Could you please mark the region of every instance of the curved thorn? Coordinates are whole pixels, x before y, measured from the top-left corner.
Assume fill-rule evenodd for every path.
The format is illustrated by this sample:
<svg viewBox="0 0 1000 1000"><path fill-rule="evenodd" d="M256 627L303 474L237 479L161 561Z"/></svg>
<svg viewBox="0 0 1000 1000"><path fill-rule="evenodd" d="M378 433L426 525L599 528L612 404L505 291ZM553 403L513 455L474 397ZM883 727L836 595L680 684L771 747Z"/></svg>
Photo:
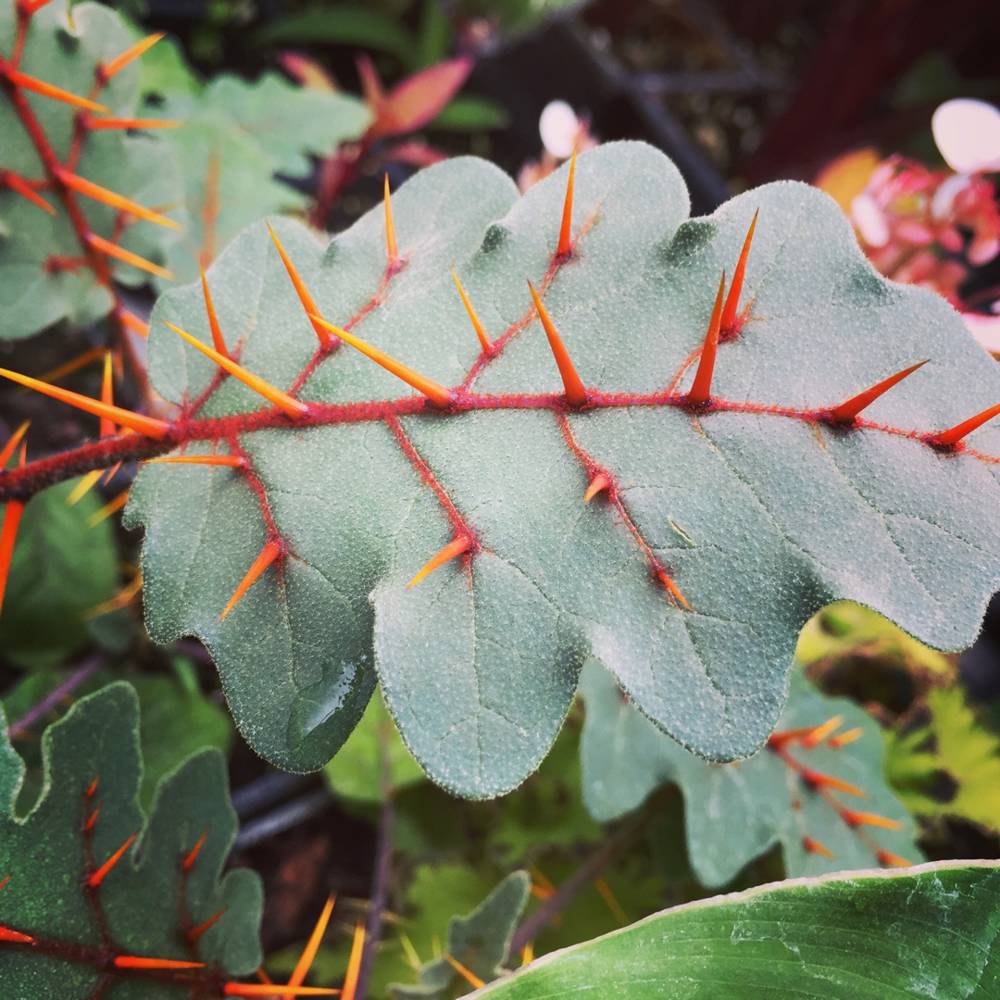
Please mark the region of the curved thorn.
<svg viewBox="0 0 1000 1000"><path fill-rule="evenodd" d="M246 461L241 456L227 455L181 455L179 456L165 456L146 460L145 464L184 464L214 466L221 466L237 468L246 467Z"/></svg>
<svg viewBox="0 0 1000 1000"><path fill-rule="evenodd" d="M171 425L165 421L101 402L74 392L0 367L0 375L10 380L75 407L98 417L107 416L122 426L128 427L140 434L156 439L162 439L171 429Z"/></svg>
<svg viewBox="0 0 1000 1000"><path fill-rule="evenodd" d="M1000 403L984 410L970 418L946 430L936 433L928 439L929 443L935 446L949 448L955 446L966 436L982 425L1000 414Z"/></svg>
<svg viewBox="0 0 1000 1000"><path fill-rule="evenodd" d="M825 858L830 859L834 858L834 853L820 841L805 834L802 839L802 845L804 850L809 853L817 854Z"/></svg>
<svg viewBox="0 0 1000 1000"><path fill-rule="evenodd" d="M30 425L30 421L26 420L19 425L7 441L0 451L0 471L3 471L7 463L26 433Z"/></svg>
<svg viewBox="0 0 1000 1000"><path fill-rule="evenodd" d="M92 873L87 880L87 884L90 889L97 889L118 863L132 845L136 838L136 834L132 834L125 841L97 870Z"/></svg>
<svg viewBox="0 0 1000 1000"><path fill-rule="evenodd" d="M0 171L0 183L6 186L19 195L51 215L56 215L56 209L47 201L19 175L9 170Z"/></svg>
<svg viewBox="0 0 1000 1000"><path fill-rule="evenodd" d="M462 302L466 310L477 336L483 351L488 354L492 352L493 347L477 314L471 303L454 267L452 267L451 273Z"/></svg>
<svg viewBox="0 0 1000 1000"><path fill-rule="evenodd" d="M84 196L149 222L178 231L182 228L179 223L126 197L62 168L57 168L55 172L58 179L63 185Z"/></svg>
<svg viewBox="0 0 1000 1000"><path fill-rule="evenodd" d="M903 829L903 822L869 812L864 812L847 809L841 809L840 814L845 823L853 827L865 825L896 831Z"/></svg>
<svg viewBox="0 0 1000 1000"><path fill-rule="evenodd" d="M96 250L127 264L166 280L174 280L174 275L169 270L142 257L94 233L88 233L87 238L88 243Z"/></svg>
<svg viewBox="0 0 1000 1000"><path fill-rule="evenodd" d="M724 307L720 324L720 331L733 331L737 324L737 313L749 254L759 214L759 207L754 214L746 235L736 267L733 273L733 280Z"/></svg>
<svg viewBox="0 0 1000 1000"><path fill-rule="evenodd" d="M268 230L302 306L308 317L321 344L325 348L329 348L335 345L336 341L313 317L321 315L320 311L294 265L273 229L271 225L267 223Z"/></svg>
<svg viewBox="0 0 1000 1000"><path fill-rule="evenodd" d="M113 960L114 967L122 969L149 970L187 970L205 968L205 963L192 961L155 958L151 957L127 955L116 955Z"/></svg>
<svg viewBox="0 0 1000 1000"><path fill-rule="evenodd" d="M433 402L441 407L448 406L453 400L453 392L431 379L422 375L389 355L341 328L329 323L317 315L313 315L311 318L389 372L429 398Z"/></svg>
<svg viewBox="0 0 1000 1000"><path fill-rule="evenodd" d="M585 404L587 400L587 392L574 366L567 350L543 302L531 282L529 280L528 285L538 317L545 332L563 382L566 399L569 405L577 407Z"/></svg>
<svg viewBox="0 0 1000 1000"><path fill-rule="evenodd" d="M444 564L468 551L471 547L472 542L468 535L455 539L444 547L430 559L406 585L407 589L411 589L433 572Z"/></svg>
<svg viewBox="0 0 1000 1000"><path fill-rule="evenodd" d="M250 588L266 570L282 553L282 548L279 543L272 541L265 544L261 551L239 584L219 617L219 622L224 621L229 614Z"/></svg>
<svg viewBox="0 0 1000 1000"><path fill-rule="evenodd" d="M220 354L231 359L231 356L226 345L217 316L204 268L200 266L200 276L206 313L215 350Z"/></svg>
<svg viewBox="0 0 1000 1000"><path fill-rule="evenodd" d="M398 259L398 251L392 211L390 188L387 172L384 176L384 206L385 234L388 262L391 267Z"/></svg>
<svg viewBox="0 0 1000 1000"><path fill-rule="evenodd" d="M335 904L336 894L330 894L323 908L308 940L286 985L293 988L302 984L311 967L324 936Z"/></svg>
<svg viewBox="0 0 1000 1000"><path fill-rule="evenodd" d="M576 150L574 150L571 157L564 200L560 231L556 252L556 257L565 257L571 254L573 249L571 231L573 206L576 160Z"/></svg>
<svg viewBox="0 0 1000 1000"><path fill-rule="evenodd" d="M144 38L118 55L107 63L102 63L99 68L99 77L105 82L109 80L132 62L140 57L149 49L164 37L166 33L154 33Z"/></svg>
<svg viewBox="0 0 1000 1000"><path fill-rule="evenodd" d="M303 417L308 411L307 405L275 387L259 376L249 371L226 355L220 353L178 326L164 319L165 325L235 378L252 390L293 418Z"/></svg>
<svg viewBox="0 0 1000 1000"><path fill-rule="evenodd" d="M605 490L609 490L611 486L611 481L609 477L602 473L597 473L591 480L584 494L583 500L585 504L589 504L594 497L599 493Z"/></svg>
<svg viewBox="0 0 1000 1000"><path fill-rule="evenodd" d="M109 108L90 99L81 97L62 88L23 73L9 66L5 66L0 72L7 77L10 82L16 86L33 92L45 97L82 109L100 113L108 112Z"/></svg>
<svg viewBox="0 0 1000 1000"><path fill-rule="evenodd" d="M927 363L925 359L884 379L860 393L852 397L829 411L828 420L835 423L851 423L866 408L891 388Z"/></svg>
<svg viewBox="0 0 1000 1000"><path fill-rule="evenodd" d="M688 403L692 405L703 405L709 402L711 395L711 386L718 345L721 322L721 313L727 272L723 271L701 353L699 364L692 387L687 396Z"/></svg>

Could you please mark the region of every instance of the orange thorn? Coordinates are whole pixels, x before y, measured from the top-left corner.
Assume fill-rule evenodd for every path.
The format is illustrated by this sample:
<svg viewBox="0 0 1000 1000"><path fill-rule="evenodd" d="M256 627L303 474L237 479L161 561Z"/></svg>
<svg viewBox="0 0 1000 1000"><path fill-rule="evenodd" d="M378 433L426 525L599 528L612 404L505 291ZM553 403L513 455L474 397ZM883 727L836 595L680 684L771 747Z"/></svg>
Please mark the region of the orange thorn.
<svg viewBox="0 0 1000 1000"><path fill-rule="evenodd" d="M406 365L343 329L327 322L317 315L310 317L318 322L331 332L378 364L382 367L426 396L435 404L442 407L448 406L453 400L452 392L435 381L417 372Z"/></svg>
<svg viewBox="0 0 1000 1000"><path fill-rule="evenodd" d="M928 360L924 360L894 374L856 395L830 410L826 420L835 423L851 423L866 408L882 395L905 378L926 364Z"/></svg>
<svg viewBox="0 0 1000 1000"><path fill-rule="evenodd" d="M583 406L587 400L587 392L573 365L568 352L545 306L534 287L529 280L528 285L539 318L545 332L563 382L567 402L572 406Z"/></svg>
<svg viewBox="0 0 1000 1000"><path fill-rule="evenodd" d="M302 984L311 967L326 931L335 903L335 894L331 894L326 901L312 932L287 983L287 987L295 987ZM293 994L285 993L284 997L289 997Z"/></svg>
<svg viewBox="0 0 1000 1000"><path fill-rule="evenodd" d="M882 865L890 867L910 867L913 863L899 855L883 850L879 850L876 855L878 862Z"/></svg>
<svg viewBox="0 0 1000 1000"><path fill-rule="evenodd" d="M97 807L88 817L83 828L85 832L89 832L93 830L99 815L101 811L101 807Z"/></svg>
<svg viewBox="0 0 1000 1000"><path fill-rule="evenodd" d="M801 740L801 745L806 748L812 749L822 742L825 738L833 733L843 722L843 715L836 715L822 724L815 727L808 732Z"/></svg>
<svg viewBox="0 0 1000 1000"><path fill-rule="evenodd" d="M29 17L48 4L52 0L18 0L18 7Z"/></svg>
<svg viewBox="0 0 1000 1000"><path fill-rule="evenodd" d="M816 854L828 859L834 859L834 853L820 841L809 836L803 836L802 841L802 845L805 851Z"/></svg>
<svg viewBox="0 0 1000 1000"><path fill-rule="evenodd" d="M355 926L352 940L352 944L341 992L342 1000L354 1000L359 976L366 934L365 925L359 920Z"/></svg>
<svg viewBox="0 0 1000 1000"><path fill-rule="evenodd" d="M407 585L407 589L414 587L427 576L446 563L468 551L472 544L472 540L466 535L453 540L445 546L425 564Z"/></svg>
<svg viewBox="0 0 1000 1000"><path fill-rule="evenodd" d="M725 271L723 271L701 353L699 365L692 387L687 397L687 402L692 405L703 405L709 402L711 386L718 345L726 277Z"/></svg>
<svg viewBox="0 0 1000 1000"><path fill-rule="evenodd" d="M34 944L36 939L31 936L15 930L4 925L0 925L0 942L6 942L20 944Z"/></svg>
<svg viewBox="0 0 1000 1000"><path fill-rule="evenodd" d="M116 968L143 970L179 970L205 968L205 963L190 961L155 958L127 955L114 956L113 963Z"/></svg>
<svg viewBox="0 0 1000 1000"><path fill-rule="evenodd" d="M543 901L549 898L553 895L555 890L533 882L530 887L530 894L541 901Z"/></svg>
<svg viewBox="0 0 1000 1000"><path fill-rule="evenodd" d="M88 887L93 890L98 888L128 850L136 839L136 835L132 834L125 841L97 870L90 875L87 880Z"/></svg>
<svg viewBox="0 0 1000 1000"><path fill-rule="evenodd" d="M533 944L530 942L523 947L521 954L521 966L525 966L531 964L534 960L534 951Z"/></svg>
<svg viewBox="0 0 1000 1000"><path fill-rule="evenodd" d="M811 768L803 767L800 771L801 776L807 783L816 788L828 788L859 797L865 797L865 793L858 787L837 777L816 771Z"/></svg>
<svg viewBox="0 0 1000 1000"><path fill-rule="evenodd" d="M678 604L688 611L692 610L689 603L679 588L667 572L662 569L657 569L655 576L668 592L676 604Z"/></svg>
<svg viewBox="0 0 1000 1000"><path fill-rule="evenodd" d="M891 830L903 830L903 822L872 813L843 809L839 811L843 820L850 826L866 825Z"/></svg>
<svg viewBox="0 0 1000 1000"><path fill-rule="evenodd" d="M111 190L96 184L65 169L57 168L56 175L60 182L75 192L116 209L130 214L140 219L174 230L181 230L180 224L169 218Z"/></svg>
<svg viewBox="0 0 1000 1000"><path fill-rule="evenodd" d="M988 421L1000 414L1000 403L986 409L949 429L939 432L928 438L928 443L938 447L947 448L954 447L966 436Z"/></svg>
<svg viewBox="0 0 1000 1000"><path fill-rule="evenodd" d="M56 209L48 202L22 178L11 170L0 171L0 184L4 184L16 193L51 215L56 215Z"/></svg>
<svg viewBox="0 0 1000 1000"><path fill-rule="evenodd" d="M144 339L148 339L149 331L148 325L136 315L124 307L120 307L117 311L117 315L122 325L127 329L136 334Z"/></svg>
<svg viewBox="0 0 1000 1000"><path fill-rule="evenodd" d="M228 908L224 907L222 908L200 924L188 930L187 935L188 942L195 943L213 926L226 914Z"/></svg>
<svg viewBox="0 0 1000 1000"><path fill-rule="evenodd" d="M767 744L768 748L774 750L778 750L787 743L796 742L800 740L811 732L813 727L804 727L773 732L768 739Z"/></svg>
<svg viewBox="0 0 1000 1000"><path fill-rule="evenodd" d="M583 500L585 504L589 504L592 499L599 493L605 490L610 490L611 485L611 481L609 477L602 473L598 473L591 480L584 494Z"/></svg>
<svg viewBox="0 0 1000 1000"><path fill-rule="evenodd" d="M66 505L70 507L75 506L93 487L101 477L103 469L97 469L89 472L84 475L69 494L66 499Z"/></svg>
<svg viewBox="0 0 1000 1000"><path fill-rule="evenodd" d="M290 258L270 224L268 223L267 228L278 252L302 306L307 315L322 346L328 349L336 344L336 340L332 338L327 330L314 318L321 315L320 311Z"/></svg>
<svg viewBox="0 0 1000 1000"><path fill-rule="evenodd" d="M262 378L250 372L227 356L213 349L181 328L168 321L163 321L167 326L199 351L241 382L286 413L289 417L296 418L305 415L308 411L307 405L273 386Z"/></svg>
<svg viewBox="0 0 1000 1000"><path fill-rule="evenodd" d="M90 245L99 252L166 280L173 280L174 276L169 270L93 233L88 233L87 238Z"/></svg>
<svg viewBox="0 0 1000 1000"><path fill-rule="evenodd" d="M485 981L480 978L463 964L446 951L443 955L445 959L473 989L480 989L485 985Z"/></svg>
<svg viewBox="0 0 1000 1000"><path fill-rule="evenodd" d="M108 416L118 424L130 428L138 433L160 440L171 430L171 425L165 421L143 415L113 405L109 405L80 394L4 368L0 368L0 375L20 384L99 417Z"/></svg>
<svg viewBox="0 0 1000 1000"><path fill-rule="evenodd" d="M182 871L186 873L192 869L207 839L207 831L203 831L195 844L184 858L182 862Z"/></svg>
<svg viewBox="0 0 1000 1000"><path fill-rule="evenodd" d="M156 33L148 36L138 42L107 63L102 63L99 68L98 75L102 82L108 81L132 62L141 56L156 43L165 37L165 33Z"/></svg>
<svg viewBox="0 0 1000 1000"><path fill-rule="evenodd" d="M617 921L623 926L629 923L628 916L614 894L610 886L604 878L598 878L593 883L595 888L601 896L610 911Z"/></svg>
<svg viewBox="0 0 1000 1000"><path fill-rule="evenodd" d="M250 588L270 565L282 554L282 546L277 542L272 541L265 544L257 557L239 584L219 617L220 622L225 620L232 610Z"/></svg>
<svg viewBox="0 0 1000 1000"><path fill-rule="evenodd" d="M0 527L0 610L2 610L3 602L19 526L24 510L24 503L13 500L7 503L5 507L3 521ZM19 463L22 468L25 463L25 446L22 445L20 454Z"/></svg>
<svg viewBox="0 0 1000 1000"><path fill-rule="evenodd" d="M87 610L83 616L86 621L128 606L141 590L143 585L142 573L137 571L134 575L132 580L122 588L111 598Z"/></svg>
<svg viewBox="0 0 1000 1000"><path fill-rule="evenodd" d="M152 118L118 118L106 117L91 120L88 124L89 128L96 130L127 129L170 129L180 127L183 123L177 120Z"/></svg>
<svg viewBox="0 0 1000 1000"><path fill-rule="evenodd" d="M834 749L838 749L859 739L863 736L863 729L860 727L856 727L831 737L828 742L828 746Z"/></svg>
<svg viewBox="0 0 1000 1000"><path fill-rule="evenodd" d="M479 318L468 297L455 269L452 268L451 273L458 292L484 352L488 354L492 353L493 347Z"/></svg>
<svg viewBox="0 0 1000 1000"><path fill-rule="evenodd" d="M398 252L392 212L388 173L384 177L384 205L385 233L388 262L391 267L398 259Z"/></svg>
<svg viewBox="0 0 1000 1000"><path fill-rule="evenodd" d="M30 426L30 421L23 421L13 433L0 451L0 471L3 470Z"/></svg>
<svg viewBox="0 0 1000 1000"><path fill-rule="evenodd" d="M240 456L228 455L182 455L178 456L167 456L147 460L145 464L189 464L198 465L221 466L240 468L246 465L245 459Z"/></svg>
<svg viewBox="0 0 1000 1000"><path fill-rule="evenodd" d="M93 797L99 785L99 775L93 778L84 793L86 798L89 799Z"/></svg>
<svg viewBox="0 0 1000 1000"><path fill-rule="evenodd" d="M750 250L759 214L759 207L755 212L745 238L737 264L733 274L733 280L724 307L720 324L720 332L728 332L734 330L737 324L737 312Z"/></svg>
<svg viewBox="0 0 1000 1000"><path fill-rule="evenodd" d="M128 499L129 489L126 488L100 509L92 514L88 519L87 523L89 527L93 527L112 516L124 507Z"/></svg>
<svg viewBox="0 0 1000 1000"><path fill-rule="evenodd" d="M291 990L276 984L246 984L235 982L227 982L223 988L223 995L229 997L243 997L247 998L260 997L271 998L280 993L287 997L333 996L340 994L340 990L315 987L297 987Z"/></svg>
<svg viewBox="0 0 1000 1000"><path fill-rule="evenodd" d="M221 355L231 357L224 340L207 281L205 270L201 266L200 271L201 282L206 313L209 324L215 350Z"/></svg>
<svg viewBox="0 0 1000 1000"><path fill-rule="evenodd" d="M571 231L573 205L576 159L576 150L574 150L570 161L559 238L556 251L556 257L565 257L570 255L573 249Z"/></svg>
<svg viewBox="0 0 1000 1000"><path fill-rule="evenodd" d="M23 73L9 66L5 66L0 71L14 85L52 99L83 109L101 113L105 113L109 111L107 107L89 99L81 97L64 89Z"/></svg>
<svg viewBox="0 0 1000 1000"><path fill-rule="evenodd" d="M40 375L39 379L50 382L55 382L95 361L103 358L105 349L101 347L96 347L83 352L70 360Z"/></svg>
<svg viewBox="0 0 1000 1000"><path fill-rule="evenodd" d="M11 876L7 874L0 882L0 892L9 884L11 880Z"/></svg>
<svg viewBox="0 0 1000 1000"><path fill-rule="evenodd" d="M112 356L110 351L105 351L102 376L101 401L108 406L113 406L113 381ZM106 416L101 416L99 424L99 436L103 438L115 435L115 425L113 420Z"/></svg>

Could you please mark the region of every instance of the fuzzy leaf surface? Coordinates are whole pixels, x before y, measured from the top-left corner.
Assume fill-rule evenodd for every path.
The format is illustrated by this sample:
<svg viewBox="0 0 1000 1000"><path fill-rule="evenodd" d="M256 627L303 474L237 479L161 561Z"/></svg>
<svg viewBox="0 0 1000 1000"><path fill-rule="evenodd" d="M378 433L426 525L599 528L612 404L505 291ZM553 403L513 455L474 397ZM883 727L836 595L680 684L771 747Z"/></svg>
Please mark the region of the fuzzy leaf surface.
<svg viewBox="0 0 1000 1000"><path fill-rule="evenodd" d="M577 998L583 990L611 990L624 1000L649 1000L742 1000L749 996L820 996L834 1000L883 1000L889 996L901 998L946 997L985 1000L1000 988L1000 871L993 863L960 861L928 864L899 873L863 872L783 882L668 909L621 930L545 957L510 978L488 986L475 996L509 1000Z"/></svg>
<svg viewBox="0 0 1000 1000"><path fill-rule="evenodd" d="M157 642L194 632L211 648L237 723L255 749L283 768L322 767L358 721L378 678L403 739L434 780L466 796L491 797L511 789L536 767L558 733L588 655L601 660L646 715L690 749L717 761L751 755L778 721L798 630L816 610L838 596L869 604L933 647L956 648L971 643L996 582L1000 540L992 526L1000 466L986 454L942 454L913 435L951 425L1000 398L1000 373L945 302L922 290L895 286L872 272L835 204L808 185L779 182L739 196L709 218L686 221L689 200L674 165L643 143L615 143L583 155L577 164L573 256L553 258L566 178L561 170L519 199L511 179L481 160L457 159L423 170L393 195L401 267L387 270L381 207L324 248L304 229L286 221L277 231L324 316L448 387L466 384L453 407L439 411L346 345L312 367L298 394L313 407L299 425L272 411L164 327L167 319L208 340L200 289L189 286L163 295L152 317L151 372L158 392L186 407L215 385L197 415L185 432L189 450L242 448L255 478L222 467L150 466L133 487L127 521L145 526L146 623ZM314 333L263 226L245 231L216 262L209 277L223 331L244 365L279 387L290 388L317 352ZM737 336L720 345L711 411L695 415L679 404L694 374L684 363L703 340L721 270L732 267L753 214L762 211L743 293L753 310ZM934 361L871 407L870 418L893 426L830 429L814 415L924 356ZM524 286L535 280L584 382L594 388L586 409L565 412L560 378ZM261 496L288 554L256 583L224 622L218 615L268 538ZM480 545L410 590L406 581L455 535L457 519ZM588 468L568 439L617 481L619 508L602 496L584 506ZM499 354L483 356L448 272L453 263ZM667 568L691 607L680 608L650 573L651 559ZM998 431L985 426L972 439L978 450L1000 451Z"/></svg>
<svg viewBox="0 0 1000 1000"><path fill-rule="evenodd" d="M860 728L863 736L837 749L825 741L810 749L797 740L788 744L788 753L805 765L858 786L866 796L862 799L838 793L833 797L848 809L875 813L903 825L899 830L852 827L843 820L832 803L793 772L777 753L767 748L748 760L725 764L710 763L690 753L655 727L622 697L613 677L593 662L585 668L580 688L588 710L581 740L584 801L597 820L610 821L639 806L654 789L668 782L677 784L684 795L687 848L692 869L702 884L712 889L729 883L745 865L779 843L789 877L874 866L878 849L912 860L922 857L915 844L912 820L883 777L883 743L879 724L850 700L825 697L797 673L793 678L789 699L779 724L779 732L822 725L834 716L842 715L841 733ZM820 842L833 854L828 858L805 847L805 836Z"/></svg>
<svg viewBox="0 0 1000 1000"><path fill-rule="evenodd" d="M0 871L11 878L0 896L0 924L38 939L36 946L0 942L0 982L12 1000L30 1000L50 996L86 1000L107 980L101 996L113 1000L179 1000L192 994L192 984L166 981L152 974L109 969L109 954L203 961L213 970L187 973L201 977L251 973L260 963L258 931L263 893L256 875L243 869L221 875L237 827L230 803L223 755L211 750L194 755L161 783L147 820L136 802L142 768L138 739L138 702L131 686L119 682L81 700L43 735L42 751L46 778L41 795L30 811L20 812L14 807L25 766L3 736L0 750ZM140 838L92 893L87 890L86 879L134 833ZM226 913L191 946L184 933L225 907ZM186 877L181 864L205 831L205 843ZM89 832L85 823L97 807L100 811ZM221 995L221 985L200 995Z"/></svg>
<svg viewBox="0 0 1000 1000"><path fill-rule="evenodd" d="M57 211L52 216L0 183L0 337L21 339L64 319L79 325L99 320L111 310L114 299L88 266L76 264L84 254L64 205L52 190L40 193ZM135 41L133 33L113 10L95 3L74 4L70 18L68 0L54 0L31 17L19 70L85 98L93 91L96 67L125 51ZM73 173L182 222L179 174L171 151L158 137L148 134L127 134L122 130L87 131ZM119 232L120 212L88 197L76 196L90 231L154 262L162 262L177 233L146 222L127 222ZM0 170L10 170L33 182L47 179L38 153L7 94L0 91ZM26 91L26 97L58 160L69 163L76 111L69 105ZM98 99L115 117L128 118L136 115L138 68L133 62L101 89ZM0 57L10 59L14 49L16 28L15 3L0 4ZM141 285L147 277L131 265L108 260L113 278L126 285ZM70 266L52 265L59 260Z"/></svg>

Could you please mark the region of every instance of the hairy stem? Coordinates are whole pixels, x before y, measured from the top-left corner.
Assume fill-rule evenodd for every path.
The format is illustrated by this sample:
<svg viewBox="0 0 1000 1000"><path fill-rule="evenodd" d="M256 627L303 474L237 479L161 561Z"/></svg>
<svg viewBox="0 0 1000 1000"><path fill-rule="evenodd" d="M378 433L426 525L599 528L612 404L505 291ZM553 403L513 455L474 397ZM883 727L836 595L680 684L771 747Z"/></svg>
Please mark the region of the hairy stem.
<svg viewBox="0 0 1000 1000"><path fill-rule="evenodd" d="M23 716L8 727L8 740L13 741L24 736L36 723L43 719L66 698L93 676L106 662L103 654L95 654L89 657L72 672L69 677L54 689Z"/></svg>

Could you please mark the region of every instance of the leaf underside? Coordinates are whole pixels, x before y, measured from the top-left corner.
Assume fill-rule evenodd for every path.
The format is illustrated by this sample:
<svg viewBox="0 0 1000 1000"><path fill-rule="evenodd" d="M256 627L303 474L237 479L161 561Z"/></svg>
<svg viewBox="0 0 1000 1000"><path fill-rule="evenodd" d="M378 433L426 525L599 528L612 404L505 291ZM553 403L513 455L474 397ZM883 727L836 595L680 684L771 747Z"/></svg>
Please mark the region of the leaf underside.
<svg viewBox="0 0 1000 1000"><path fill-rule="evenodd" d="M244 869L221 874L238 825L229 800L224 756L213 749L196 754L160 783L147 821L136 802L142 768L138 742L138 701L129 684L117 683L79 701L64 718L47 729L42 743L45 780L40 799L21 816L14 808L25 766L4 737L0 743L0 879L7 880L0 895L0 925L34 937L37 944L0 943L0 979L5 997L26 1000L55 996L78 1000L100 995L112 1000L167 1000L220 994L219 976L250 974L260 963L258 932L263 893L257 875ZM202 962L206 969L164 973L120 972L110 965L114 955ZM134 834L138 841L91 891L86 882ZM191 944L186 934L222 910L222 915ZM186 975L211 982L212 969L218 973L215 986L196 990ZM205 838L186 872L184 864L204 833Z"/></svg>
<svg viewBox="0 0 1000 1000"><path fill-rule="evenodd" d="M612 989L616 997L667 1000L742 1000L747 997L820 996L834 1000L941 997L987 1000L1000 990L1000 872L994 864L959 861L924 865L898 874L863 872L778 883L666 910L622 930L544 957L510 979L487 986L479 996L504 1000L577 998L582 990Z"/></svg>
<svg viewBox="0 0 1000 1000"><path fill-rule="evenodd" d="M143 562L147 627L159 643L195 633L213 653L236 722L254 749L282 768L320 768L347 738L378 680L405 741L435 782L466 796L493 797L517 785L543 758L560 727L588 655L604 663L641 711L687 748L716 761L747 756L759 748L779 718L798 629L820 606L842 596L872 606L930 645L955 649L971 643L994 587L1000 542L992 526L1000 435L988 426L975 433L972 448L946 455L908 433L944 429L1000 398L1000 375L948 305L932 294L891 284L871 271L835 203L811 187L783 181L740 195L708 218L687 221L688 199L677 170L663 155L641 143L613 143L579 157L571 256L553 257L567 174L563 170L519 198L511 179L487 163L462 157L424 170L392 196L402 266L387 269L381 208L323 247L302 226L282 220L276 231L324 316L448 387L464 385L462 405L439 411L346 345L323 357L297 393L316 407L300 426L273 411L164 328L167 319L209 340L200 289L185 287L163 295L152 316L151 373L158 392L185 407L184 418L229 417L188 425L186 451L243 450L251 470L199 466L147 466L132 491L126 520L146 527ZM209 280L224 335L244 366L287 389L316 354L317 340L264 227L241 234L213 266ZM719 348L711 410L696 413L682 406L722 269L732 269L754 210L761 212L743 289L750 316ZM525 278L537 286L591 397L585 410L566 410L557 369L528 297ZM869 408L861 427L835 430L815 415L923 357L932 362ZM289 554L262 576L223 623L218 614L271 535L278 535ZM462 529L480 546L408 590L404 584ZM498 353L484 355L451 281L453 264ZM581 500L594 467L612 476L620 502ZM652 566L665 568L691 607L686 611L654 577Z"/></svg>
<svg viewBox="0 0 1000 1000"><path fill-rule="evenodd" d="M790 694L778 728L781 733L825 725L832 717L842 719L835 732L850 734L850 741L839 747L825 739L814 746L791 739L785 749L791 760L862 790L864 798L829 788L814 788L775 751L767 749L749 760L717 765L697 758L668 738L623 699L613 679L595 663L586 664L580 687L588 709L580 746L584 799L591 814L600 821L612 820L639 806L655 788L672 781L684 794L686 839L690 864L699 882L712 889L726 885L749 863L777 843L781 846L787 876L796 877L875 866L881 851L912 862L922 858L914 840L913 821L887 785L883 775L883 747L881 729L868 714L846 699L825 697L798 674L793 675ZM874 814L900 826L898 830L851 823L851 813Z"/></svg>

